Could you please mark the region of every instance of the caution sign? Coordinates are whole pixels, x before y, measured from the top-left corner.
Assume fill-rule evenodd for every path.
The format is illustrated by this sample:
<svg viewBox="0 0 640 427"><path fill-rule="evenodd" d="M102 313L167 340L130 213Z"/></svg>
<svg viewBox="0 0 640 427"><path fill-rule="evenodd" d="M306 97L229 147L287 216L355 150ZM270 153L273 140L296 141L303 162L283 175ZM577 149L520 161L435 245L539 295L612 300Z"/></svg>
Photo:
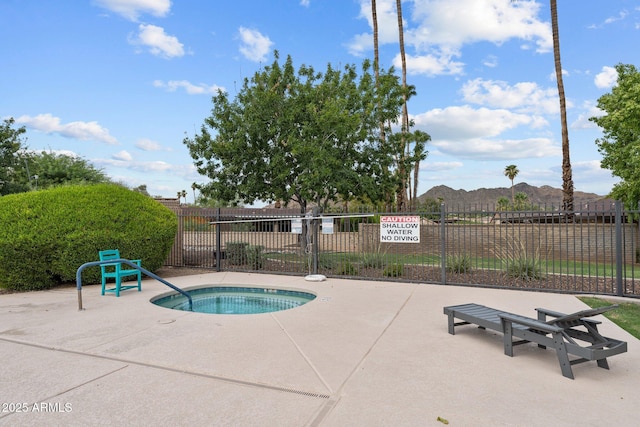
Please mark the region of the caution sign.
<svg viewBox="0 0 640 427"><path fill-rule="evenodd" d="M380 241L387 243L420 243L420 216L382 216L380 219Z"/></svg>

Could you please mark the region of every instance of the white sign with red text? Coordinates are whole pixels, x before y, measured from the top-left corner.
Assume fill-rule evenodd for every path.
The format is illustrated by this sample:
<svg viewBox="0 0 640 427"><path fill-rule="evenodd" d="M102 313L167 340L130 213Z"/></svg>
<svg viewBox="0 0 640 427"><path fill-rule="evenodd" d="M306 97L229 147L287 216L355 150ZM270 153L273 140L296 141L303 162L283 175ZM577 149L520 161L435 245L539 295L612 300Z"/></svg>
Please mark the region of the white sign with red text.
<svg viewBox="0 0 640 427"><path fill-rule="evenodd" d="M380 241L384 243L420 243L420 216L382 216L380 219Z"/></svg>

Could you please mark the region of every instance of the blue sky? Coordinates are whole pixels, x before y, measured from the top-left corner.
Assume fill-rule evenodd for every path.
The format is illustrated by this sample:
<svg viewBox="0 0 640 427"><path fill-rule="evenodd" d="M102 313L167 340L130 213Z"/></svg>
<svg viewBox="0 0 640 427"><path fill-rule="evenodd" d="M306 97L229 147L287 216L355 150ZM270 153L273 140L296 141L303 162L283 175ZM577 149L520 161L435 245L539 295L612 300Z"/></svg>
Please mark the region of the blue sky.
<svg viewBox="0 0 640 427"><path fill-rule="evenodd" d="M211 96L220 89L234 96L244 80L272 61L274 48L283 58L290 54L297 68L304 63L322 71L326 65L358 64L373 56L370 1L366 0L242 0L230 1L108 0L76 0L57 2L42 0L3 0L0 4L0 38L5 41L0 61L0 118L14 117L19 125L27 127L28 148L80 155L113 178L130 186L146 184L151 195L174 197L179 190L187 190L189 203L194 199L190 184L208 180L197 173L182 139L198 130L212 109ZM420 172L419 195L438 184L466 190L511 186L503 172L506 165L516 164L520 172L515 181L561 188L561 142L548 1L472 0L403 0L403 11L409 83L418 89L408 108L418 127L433 136ZM574 183L576 190L606 194L617 180L601 168L595 140L601 133L587 118L597 114L596 101L615 84L615 63L640 64L640 0L559 1L558 9ZM400 65L395 0L377 0L382 66Z"/></svg>

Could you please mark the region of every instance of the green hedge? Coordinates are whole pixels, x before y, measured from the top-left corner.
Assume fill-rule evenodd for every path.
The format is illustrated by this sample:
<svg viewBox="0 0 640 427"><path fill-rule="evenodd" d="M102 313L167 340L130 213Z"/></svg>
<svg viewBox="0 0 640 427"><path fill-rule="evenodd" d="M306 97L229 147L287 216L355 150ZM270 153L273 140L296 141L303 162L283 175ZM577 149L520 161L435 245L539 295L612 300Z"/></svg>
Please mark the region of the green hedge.
<svg viewBox="0 0 640 427"><path fill-rule="evenodd" d="M57 284L68 282L75 282L77 269L84 263L98 260L98 251L108 249L119 249L122 257L129 259L141 259L143 268L153 271L162 266L172 246L177 229L177 216L167 208L149 197L114 184L64 186L46 190L8 195L0 198L0 287L23 291L28 290L47 289ZM100 283L100 267L89 267L82 272L82 284Z"/></svg>

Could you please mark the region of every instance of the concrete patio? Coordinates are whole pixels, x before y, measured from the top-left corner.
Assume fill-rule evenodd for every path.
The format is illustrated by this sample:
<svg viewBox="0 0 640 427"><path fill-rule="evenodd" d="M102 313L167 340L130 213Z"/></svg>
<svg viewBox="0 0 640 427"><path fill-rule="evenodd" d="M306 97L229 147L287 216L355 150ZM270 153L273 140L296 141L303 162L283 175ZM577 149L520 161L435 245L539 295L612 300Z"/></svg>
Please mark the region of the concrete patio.
<svg viewBox="0 0 640 427"><path fill-rule="evenodd" d="M151 304L148 300L170 289L151 279L143 281L143 292L125 291L120 298L100 295L100 286L83 287L83 311L78 311L77 292L73 287L37 292L0 295L0 426L180 425L245 426L437 426L496 426L637 425L640 370L640 342L600 315L602 334L628 341L628 352L609 359L610 370L599 369L594 362L574 366L575 381L563 377L554 351L531 344L516 347L513 359L503 354L502 335L470 326L458 329L455 336L448 334L444 306L473 302L532 317L537 306L568 313L587 308L581 301L570 295L434 285L331 279L323 282L308 282L301 277L222 272L172 278L168 281L180 287L203 285L250 285L312 291L318 298L302 307L276 313L252 315L219 315L174 311Z"/></svg>

